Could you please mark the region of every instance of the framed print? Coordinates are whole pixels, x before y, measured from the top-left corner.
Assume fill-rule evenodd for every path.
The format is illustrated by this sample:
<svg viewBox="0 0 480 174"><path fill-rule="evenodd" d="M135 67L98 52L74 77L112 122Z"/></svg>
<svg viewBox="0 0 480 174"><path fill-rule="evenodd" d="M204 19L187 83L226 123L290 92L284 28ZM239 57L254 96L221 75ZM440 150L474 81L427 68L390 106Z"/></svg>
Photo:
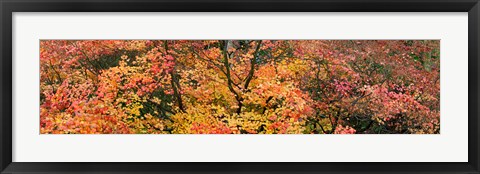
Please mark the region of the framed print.
<svg viewBox="0 0 480 174"><path fill-rule="evenodd" d="M478 128L478 54L478 0L457 1L443 0L391 1L348 0L336 1L310 0L293 2L289 0L232 1L170 1L162 0L132 1L128 0L58 1L3 0L1 4L2 26L1 67L1 169L2 173L212 173L440 173L479 173Z"/></svg>

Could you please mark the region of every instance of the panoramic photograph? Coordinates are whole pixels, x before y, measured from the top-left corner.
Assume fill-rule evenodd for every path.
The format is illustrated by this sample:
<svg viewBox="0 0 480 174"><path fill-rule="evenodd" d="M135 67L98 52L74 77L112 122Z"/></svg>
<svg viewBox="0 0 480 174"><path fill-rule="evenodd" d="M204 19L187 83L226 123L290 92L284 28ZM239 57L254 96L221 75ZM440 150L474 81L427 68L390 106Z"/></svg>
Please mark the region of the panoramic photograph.
<svg viewBox="0 0 480 174"><path fill-rule="evenodd" d="M40 40L40 134L440 134L440 40Z"/></svg>

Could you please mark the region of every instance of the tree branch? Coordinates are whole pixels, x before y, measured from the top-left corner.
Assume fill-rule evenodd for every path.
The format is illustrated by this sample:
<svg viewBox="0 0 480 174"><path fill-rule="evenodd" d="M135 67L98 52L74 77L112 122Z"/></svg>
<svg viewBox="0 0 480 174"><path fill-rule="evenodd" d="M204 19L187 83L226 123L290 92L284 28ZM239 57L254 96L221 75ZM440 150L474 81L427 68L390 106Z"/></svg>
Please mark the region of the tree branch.
<svg viewBox="0 0 480 174"><path fill-rule="evenodd" d="M259 41L258 42L257 46L253 55L255 56L251 59L250 60L250 70L245 82L244 89L245 90L247 90L248 87L251 80L252 80L254 73L256 61L258 55L257 55L261 45L262 41L261 40Z"/></svg>
<svg viewBox="0 0 480 174"><path fill-rule="evenodd" d="M171 79L171 85L174 92L174 96L177 98L177 102L180 110L183 112L185 112L185 108L184 108L182 99L181 95L179 91L180 87L180 85L177 78L177 74L175 74L175 66L170 73ZM169 54L168 51L168 45L167 41L164 41L164 47L167 55ZM174 60L175 61L176 61L175 57Z"/></svg>
<svg viewBox="0 0 480 174"><path fill-rule="evenodd" d="M230 70L229 57L227 53L228 47L228 41L223 41L223 44L221 41L222 47L223 61L225 67L227 80L229 90L234 94L236 101L237 99L238 107L236 113L239 114L241 113L241 108L242 110L243 102L242 104L243 99L237 92L233 87L233 82L231 78Z"/></svg>

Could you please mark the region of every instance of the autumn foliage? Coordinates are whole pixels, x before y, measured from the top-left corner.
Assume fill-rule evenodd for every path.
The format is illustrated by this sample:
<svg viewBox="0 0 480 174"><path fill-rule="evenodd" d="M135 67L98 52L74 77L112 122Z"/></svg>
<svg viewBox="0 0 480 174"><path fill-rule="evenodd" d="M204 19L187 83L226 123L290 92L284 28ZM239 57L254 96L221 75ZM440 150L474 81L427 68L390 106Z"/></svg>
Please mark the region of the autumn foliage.
<svg viewBox="0 0 480 174"><path fill-rule="evenodd" d="M42 40L40 44L41 79L40 104L40 133L46 134L254 134L438 134L440 130L440 41L428 40L80 40Z"/></svg>

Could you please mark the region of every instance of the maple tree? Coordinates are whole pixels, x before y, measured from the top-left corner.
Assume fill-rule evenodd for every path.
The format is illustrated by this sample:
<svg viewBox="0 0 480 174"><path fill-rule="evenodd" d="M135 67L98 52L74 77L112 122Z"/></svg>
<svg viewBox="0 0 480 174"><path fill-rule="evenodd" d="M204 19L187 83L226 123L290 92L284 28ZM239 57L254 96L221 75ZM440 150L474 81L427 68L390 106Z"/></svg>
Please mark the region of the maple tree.
<svg viewBox="0 0 480 174"><path fill-rule="evenodd" d="M103 134L259 134L376 134L386 133L403 134L438 134L440 129L440 41L436 40L41 40L40 45L41 78L40 95L40 133L65 134L69 133L88 134L98 133Z"/></svg>

